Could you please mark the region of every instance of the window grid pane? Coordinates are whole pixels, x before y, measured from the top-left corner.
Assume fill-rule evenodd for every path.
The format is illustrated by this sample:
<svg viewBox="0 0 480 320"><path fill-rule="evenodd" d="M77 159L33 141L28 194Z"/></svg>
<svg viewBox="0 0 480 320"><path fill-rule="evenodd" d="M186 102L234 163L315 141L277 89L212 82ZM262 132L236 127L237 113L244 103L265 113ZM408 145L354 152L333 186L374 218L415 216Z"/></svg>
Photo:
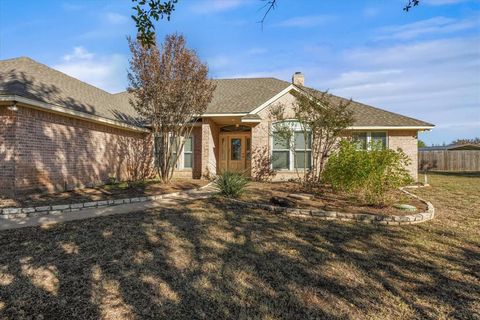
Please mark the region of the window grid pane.
<svg viewBox="0 0 480 320"><path fill-rule="evenodd" d="M289 144L287 140L283 137L277 134L274 134L273 137L273 149L276 150L282 150L289 149Z"/></svg>
<svg viewBox="0 0 480 320"><path fill-rule="evenodd" d="M358 150L366 150L367 148L367 132L355 132L357 133L353 133L352 138L353 136L353 140Z"/></svg>
<svg viewBox="0 0 480 320"><path fill-rule="evenodd" d="M192 168L192 153L187 153L185 154L184 155L184 168Z"/></svg>
<svg viewBox="0 0 480 320"><path fill-rule="evenodd" d="M311 149L311 134L309 131L306 136L304 133L305 132L295 132L294 139L295 148L296 150L300 150ZM306 146L305 148L305 144L306 142Z"/></svg>
<svg viewBox="0 0 480 320"><path fill-rule="evenodd" d="M296 151L295 154L295 168L300 169L310 169L311 167L311 151Z"/></svg>
<svg viewBox="0 0 480 320"><path fill-rule="evenodd" d="M184 148L185 152L192 152L192 145L193 147L192 140L193 140L192 137L188 137L185 141Z"/></svg>
<svg viewBox="0 0 480 320"><path fill-rule="evenodd" d="M289 169L290 164L289 157L289 151L273 151L272 154L272 168L275 169Z"/></svg>
<svg viewBox="0 0 480 320"><path fill-rule="evenodd" d="M386 132L371 132L371 140L373 147L380 147L381 149L385 149L386 147Z"/></svg>

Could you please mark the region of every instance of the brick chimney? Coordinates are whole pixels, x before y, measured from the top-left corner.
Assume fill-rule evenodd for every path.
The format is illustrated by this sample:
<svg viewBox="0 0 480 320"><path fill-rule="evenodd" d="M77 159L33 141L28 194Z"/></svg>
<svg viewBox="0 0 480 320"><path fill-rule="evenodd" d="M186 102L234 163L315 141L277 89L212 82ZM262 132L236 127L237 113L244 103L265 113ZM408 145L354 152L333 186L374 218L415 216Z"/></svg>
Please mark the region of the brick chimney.
<svg viewBox="0 0 480 320"><path fill-rule="evenodd" d="M304 86L304 77L303 73L299 72L295 72L293 76L292 77L292 82L295 86L296 85Z"/></svg>

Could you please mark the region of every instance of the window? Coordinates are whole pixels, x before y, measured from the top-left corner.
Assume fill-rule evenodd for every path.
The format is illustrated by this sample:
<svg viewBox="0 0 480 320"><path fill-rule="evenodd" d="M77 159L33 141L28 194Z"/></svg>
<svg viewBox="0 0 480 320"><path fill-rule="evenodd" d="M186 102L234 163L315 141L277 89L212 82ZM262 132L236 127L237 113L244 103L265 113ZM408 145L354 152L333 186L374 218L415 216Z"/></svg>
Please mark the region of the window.
<svg viewBox="0 0 480 320"><path fill-rule="evenodd" d="M281 136L277 134L273 134L273 139L272 164L272 168L277 170L282 169L290 169L290 152L289 141Z"/></svg>
<svg viewBox="0 0 480 320"><path fill-rule="evenodd" d="M294 131L290 141L289 141L280 135L274 133L272 137L272 168L278 170L310 169L312 162L312 151L311 147L312 143L312 137L310 132L305 133L297 122L291 122L287 124Z"/></svg>
<svg viewBox="0 0 480 320"><path fill-rule="evenodd" d="M232 138L231 141L231 160L235 161L236 160L241 160L241 139L237 138Z"/></svg>
<svg viewBox="0 0 480 320"><path fill-rule="evenodd" d="M354 132L352 135L353 140L359 150L371 150L372 148L387 149L387 136L386 132L374 131L372 132Z"/></svg>
<svg viewBox="0 0 480 320"><path fill-rule="evenodd" d="M373 147L381 149L386 149L387 145L387 139L386 132L371 132L371 142L373 145Z"/></svg>
<svg viewBox="0 0 480 320"><path fill-rule="evenodd" d="M174 165L175 168L178 169L177 148L178 150L179 143L178 139L179 138L175 139L171 136L170 137L171 155L170 159L170 163L173 164L176 159L177 161Z"/></svg>
<svg viewBox="0 0 480 320"><path fill-rule="evenodd" d="M311 149L311 133L309 132L305 133L301 131L294 132L294 150L295 164L295 168L300 169L310 169L311 167L312 156Z"/></svg>
<svg viewBox="0 0 480 320"><path fill-rule="evenodd" d="M185 140L183 157L184 157L183 161L184 165L184 168L189 168L191 169L193 165L193 137L191 136Z"/></svg>

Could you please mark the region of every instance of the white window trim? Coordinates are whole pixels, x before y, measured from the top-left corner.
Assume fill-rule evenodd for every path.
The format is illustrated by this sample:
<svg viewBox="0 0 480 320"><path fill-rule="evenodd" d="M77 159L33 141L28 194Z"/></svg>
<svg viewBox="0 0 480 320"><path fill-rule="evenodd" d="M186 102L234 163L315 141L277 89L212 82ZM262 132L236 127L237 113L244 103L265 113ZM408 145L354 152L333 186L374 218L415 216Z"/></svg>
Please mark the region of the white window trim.
<svg viewBox="0 0 480 320"><path fill-rule="evenodd" d="M184 158L185 152L185 145L183 146L182 151L179 156L177 160L177 170L189 171L193 170L194 166L194 146L195 140L193 135L190 135L189 138L191 137L192 141L192 150L193 151L187 152L192 154L192 166L190 167L185 167L184 165L185 163L184 162L185 156Z"/></svg>
<svg viewBox="0 0 480 320"><path fill-rule="evenodd" d="M367 151L371 151L371 143L372 139L371 135L373 132L378 133L385 133L386 139L386 144L385 149L388 149L389 147L389 138L388 131L382 131L384 130L378 131L368 131L356 130L352 132L352 136L356 133L366 133L366 141Z"/></svg>
<svg viewBox="0 0 480 320"><path fill-rule="evenodd" d="M298 149L295 148L295 133L299 133L303 134L303 131L301 130L298 131L294 131L294 134L292 138L293 142L293 149L291 153L293 154L293 161L295 161L295 154L297 151L302 152L310 152L310 163L312 163L313 159L313 154L312 149L310 144L310 148ZM297 170L304 170L305 168L297 168ZM293 170L296 170L295 167L295 162L293 165ZM312 132L308 131L310 134L311 136L311 133ZM311 168L306 168L308 170ZM310 140L312 139L310 136ZM307 147L307 145L304 146Z"/></svg>
<svg viewBox="0 0 480 320"><path fill-rule="evenodd" d="M273 138L274 132L273 128L275 123L271 124L270 132L271 132L269 140L270 140L270 159L273 159L273 152L276 151L284 151L282 152L289 151L289 168L279 169L273 169L273 161L270 161L270 169L276 170L282 172L292 172L297 170L302 172L304 168L295 169L295 151L310 151L311 158L311 162L313 162L313 153L312 149L295 149L294 145L295 141L295 132L303 132L303 129L299 123L293 119L288 119L281 122L290 122L293 124L292 128L293 134L289 143L294 148L286 149L274 149Z"/></svg>

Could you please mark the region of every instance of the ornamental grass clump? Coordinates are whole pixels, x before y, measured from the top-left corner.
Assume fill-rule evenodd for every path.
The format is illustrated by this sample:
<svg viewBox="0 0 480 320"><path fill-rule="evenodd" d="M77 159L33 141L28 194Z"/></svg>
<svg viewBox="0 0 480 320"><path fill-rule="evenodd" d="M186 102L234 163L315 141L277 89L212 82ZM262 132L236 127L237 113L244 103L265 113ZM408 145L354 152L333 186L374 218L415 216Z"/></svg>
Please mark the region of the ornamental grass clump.
<svg viewBox="0 0 480 320"><path fill-rule="evenodd" d="M247 186L249 182L248 178L244 175L238 172L228 171L223 171L217 178L215 181L216 186L219 190L222 195L229 198L238 198L244 193Z"/></svg>
<svg viewBox="0 0 480 320"><path fill-rule="evenodd" d="M331 185L334 190L352 193L363 202L370 205L383 206L391 203L394 199L391 198L391 191L412 182L412 178L406 168L411 162L402 150L383 149L376 145L370 145L368 150L358 150L355 144L348 141L342 141L338 150L331 156L323 173L323 181Z"/></svg>

